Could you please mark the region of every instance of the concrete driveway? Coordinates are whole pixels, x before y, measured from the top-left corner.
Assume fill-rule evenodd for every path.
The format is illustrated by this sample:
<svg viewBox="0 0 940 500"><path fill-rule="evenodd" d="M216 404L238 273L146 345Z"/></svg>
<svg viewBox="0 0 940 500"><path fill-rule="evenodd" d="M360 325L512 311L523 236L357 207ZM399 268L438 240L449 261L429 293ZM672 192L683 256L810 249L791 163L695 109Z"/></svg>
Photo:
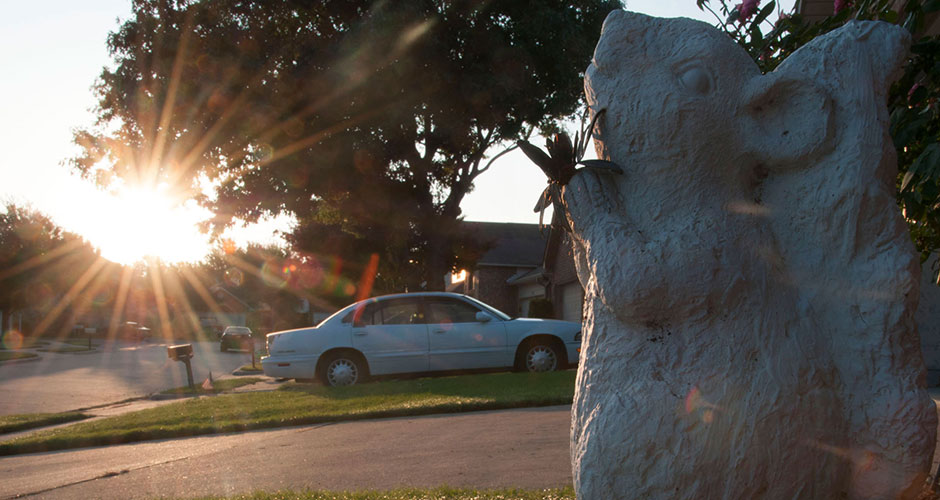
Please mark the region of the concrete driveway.
<svg viewBox="0 0 940 500"><path fill-rule="evenodd" d="M187 384L185 366L181 363L167 359L167 343L113 341L89 353L61 353L39 352L39 361L0 363L0 415L58 412L106 404L146 395ZM245 352L220 352L216 342L192 342L195 354L192 363L195 383L199 384L212 372L214 376L227 375L242 365L250 363L250 354Z"/></svg>

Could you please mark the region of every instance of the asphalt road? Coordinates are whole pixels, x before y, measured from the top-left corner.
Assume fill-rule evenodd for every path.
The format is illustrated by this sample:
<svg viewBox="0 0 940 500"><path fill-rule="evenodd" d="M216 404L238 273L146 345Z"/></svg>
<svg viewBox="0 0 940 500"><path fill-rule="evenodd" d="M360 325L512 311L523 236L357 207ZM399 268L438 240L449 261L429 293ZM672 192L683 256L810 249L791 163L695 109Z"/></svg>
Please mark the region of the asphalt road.
<svg viewBox="0 0 940 500"><path fill-rule="evenodd" d="M449 486L483 488L513 487L534 488L560 487L571 484L568 438L570 406L552 407L340 423L219 436L194 438L0 458L0 499L28 496L53 499L119 499L243 494L258 490L305 489L351 490Z"/></svg>
<svg viewBox="0 0 940 500"><path fill-rule="evenodd" d="M166 344L114 341L90 353L38 353L41 357L38 361L0 363L0 415L65 411L105 404L146 395L187 384L184 364L167 359ZM193 342L195 356L191 361L196 383L201 383L212 370L213 375L227 374L250 361L250 354L242 352L219 353L218 342Z"/></svg>

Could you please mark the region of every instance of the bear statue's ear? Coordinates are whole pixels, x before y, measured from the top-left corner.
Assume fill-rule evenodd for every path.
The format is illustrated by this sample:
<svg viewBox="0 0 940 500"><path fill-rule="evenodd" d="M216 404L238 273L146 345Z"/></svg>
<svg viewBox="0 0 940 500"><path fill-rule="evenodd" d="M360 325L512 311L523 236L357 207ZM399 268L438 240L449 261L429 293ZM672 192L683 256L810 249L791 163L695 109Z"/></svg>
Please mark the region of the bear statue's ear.
<svg viewBox="0 0 940 500"><path fill-rule="evenodd" d="M833 105L826 91L812 80L794 79L786 75L771 73L754 79L745 94L738 121L740 133L747 151L768 167L785 167L796 164L828 151L831 146L833 132L831 128Z"/></svg>

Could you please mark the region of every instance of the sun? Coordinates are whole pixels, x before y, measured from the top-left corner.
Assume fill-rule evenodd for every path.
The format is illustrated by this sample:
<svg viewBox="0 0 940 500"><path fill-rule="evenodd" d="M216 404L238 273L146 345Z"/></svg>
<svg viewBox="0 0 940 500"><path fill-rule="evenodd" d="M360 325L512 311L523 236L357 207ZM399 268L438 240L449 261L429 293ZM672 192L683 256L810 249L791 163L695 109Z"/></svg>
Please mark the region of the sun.
<svg viewBox="0 0 940 500"><path fill-rule="evenodd" d="M103 194L95 200L88 200L89 213L80 231L91 243L100 249L102 257L120 264L129 265L151 258L157 258L166 263L193 262L201 260L209 251L210 246L209 237L198 230L197 224L207 218L207 211L191 203L174 203L165 184L152 187L138 187L124 186L114 194Z"/></svg>

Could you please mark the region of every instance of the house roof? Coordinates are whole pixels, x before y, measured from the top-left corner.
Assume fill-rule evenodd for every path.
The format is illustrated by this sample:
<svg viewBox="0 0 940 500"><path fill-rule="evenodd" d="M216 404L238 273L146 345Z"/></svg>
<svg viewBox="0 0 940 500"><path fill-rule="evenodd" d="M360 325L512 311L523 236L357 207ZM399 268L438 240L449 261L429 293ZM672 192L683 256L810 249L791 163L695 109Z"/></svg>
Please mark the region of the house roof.
<svg viewBox="0 0 940 500"><path fill-rule="evenodd" d="M498 266L537 267L541 265L548 237L548 231L541 232L538 224L508 223L480 222L465 222L462 223L469 233L473 234L476 239L492 246L480 258L477 262L477 266Z"/></svg>
<svg viewBox="0 0 940 500"><path fill-rule="evenodd" d="M518 272L506 280L507 285L540 284L545 284L540 282L545 277L545 269L542 267L532 268L534 269L523 270Z"/></svg>

